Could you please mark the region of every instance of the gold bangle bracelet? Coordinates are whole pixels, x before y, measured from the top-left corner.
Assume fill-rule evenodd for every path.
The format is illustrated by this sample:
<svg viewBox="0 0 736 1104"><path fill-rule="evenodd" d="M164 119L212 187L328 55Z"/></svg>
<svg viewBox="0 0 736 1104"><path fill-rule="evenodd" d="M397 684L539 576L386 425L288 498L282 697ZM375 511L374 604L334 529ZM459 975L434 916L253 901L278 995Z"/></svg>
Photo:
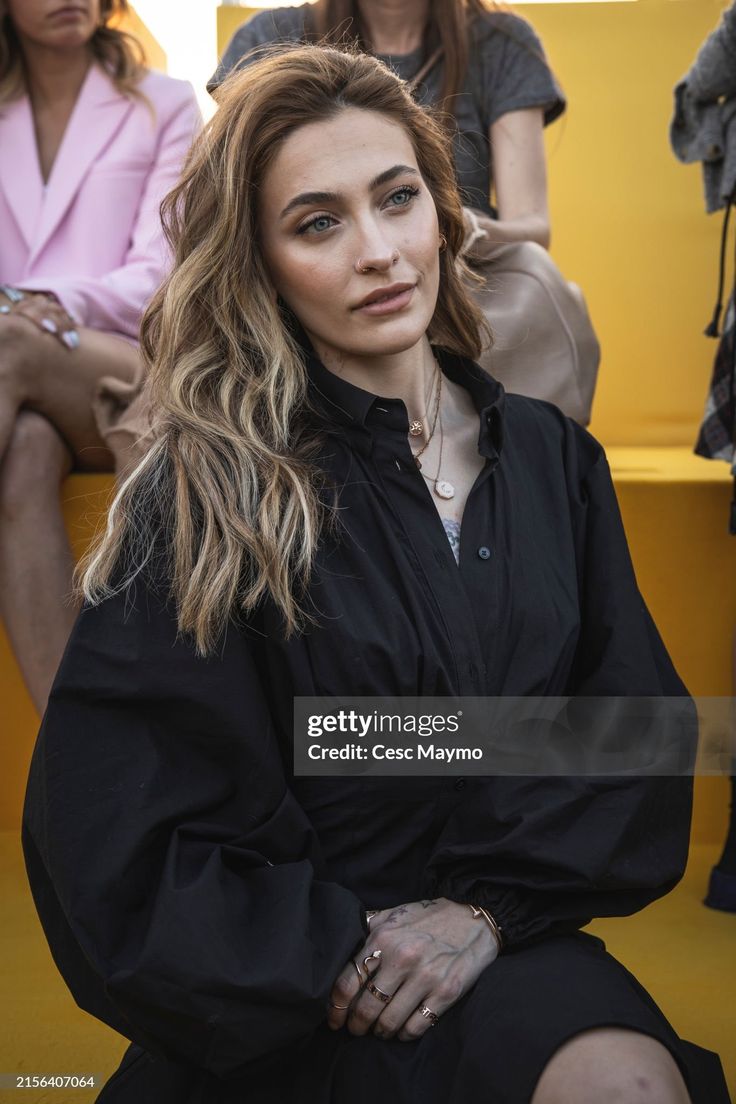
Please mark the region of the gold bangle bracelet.
<svg viewBox="0 0 736 1104"><path fill-rule="evenodd" d="M499 953L503 950L503 938L501 929L489 912L481 906L476 906L469 903L468 906L471 910L475 918L482 916L488 925L496 941Z"/></svg>

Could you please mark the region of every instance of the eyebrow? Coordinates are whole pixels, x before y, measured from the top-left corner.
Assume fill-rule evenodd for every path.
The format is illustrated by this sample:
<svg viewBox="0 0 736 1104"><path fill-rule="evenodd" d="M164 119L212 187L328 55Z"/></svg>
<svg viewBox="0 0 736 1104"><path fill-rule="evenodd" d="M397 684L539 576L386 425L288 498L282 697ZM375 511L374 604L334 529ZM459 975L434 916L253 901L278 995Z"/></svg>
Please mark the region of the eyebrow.
<svg viewBox="0 0 736 1104"><path fill-rule="evenodd" d="M279 216L281 220L293 210L298 207L338 202L342 197L341 193L322 191L311 191L299 194L290 200ZM408 174L419 177L418 171L414 168L402 164L398 164L376 176L369 184L369 190L373 190L401 175Z"/></svg>

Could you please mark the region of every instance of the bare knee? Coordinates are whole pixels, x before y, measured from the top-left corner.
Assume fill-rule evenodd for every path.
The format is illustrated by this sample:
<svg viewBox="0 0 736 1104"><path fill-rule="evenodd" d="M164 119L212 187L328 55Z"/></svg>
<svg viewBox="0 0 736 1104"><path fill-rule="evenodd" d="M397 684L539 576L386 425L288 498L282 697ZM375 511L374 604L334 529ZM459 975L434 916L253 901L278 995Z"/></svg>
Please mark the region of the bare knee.
<svg viewBox="0 0 736 1104"><path fill-rule="evenodd" d="M45 490L56 495L59 483L71 469L73 461L68 449L53 426L46 418L32 410L21 410L16 417L11 438L0 465L0 510L6 521L32 509Z"/></svg>
<svg viewBox="0 0 736 1104"><path fill-rule="evenodd" d="M689 1095L678 1067L668 1050L655 1039L634 1031L615 1028L601 1028L579 1034L562 1046L551 1058L543 1072L532 1099L532 1104L585 1104L593 1099L599 1104L691 1104Z"/></svg>
<svg viewBox="0 0 736 1104"><path fill-rule="evenodd" d="M17 393L21 390L27 374L33 368L33 345L38 336L33 323L17 315L9 315L0 317L0 387Z"/></svg>

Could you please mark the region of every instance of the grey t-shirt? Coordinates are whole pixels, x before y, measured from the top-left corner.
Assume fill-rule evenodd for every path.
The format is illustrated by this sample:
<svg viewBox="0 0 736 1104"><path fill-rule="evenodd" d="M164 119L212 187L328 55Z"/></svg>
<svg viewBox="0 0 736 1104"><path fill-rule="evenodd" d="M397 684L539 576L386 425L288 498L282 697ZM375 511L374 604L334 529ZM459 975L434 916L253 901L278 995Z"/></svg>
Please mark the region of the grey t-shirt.
<svg viewBox="0 0 736 1104"><path fill-rule="evenodd" d="M457 127L454 148L457 177L464 203L493 214L490 204L492 169L489 135L490 126L506 112L539 106L543 109L545 125L557 118L565 110L565 99L546 61L541 43L531 26L516 14L491 11L477 18L471 32L469 57L464 89L452 103ZM261 11L235 32L207 88L211 91L234 69L248 63L245 57L251 50L270 44L299 41L309 33L305 20L311 4ZM434 104L440 99L443 80L443 67L441 58L415 90L415 98L422 104ZM411 80L423 63L422 49L404 55L376 55L392 67L403 80Z"/></svg>

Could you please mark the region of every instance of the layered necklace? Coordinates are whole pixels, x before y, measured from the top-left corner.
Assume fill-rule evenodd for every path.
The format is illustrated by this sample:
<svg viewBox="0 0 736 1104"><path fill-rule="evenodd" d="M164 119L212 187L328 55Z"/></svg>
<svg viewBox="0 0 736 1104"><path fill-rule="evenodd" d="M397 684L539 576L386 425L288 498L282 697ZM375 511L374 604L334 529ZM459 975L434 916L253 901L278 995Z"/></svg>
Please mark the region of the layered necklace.
<svg viewBox="0 0 736 1104"><path fill-rule="evenodd" d="M436 374L435 378L436 390L436 395L430 432L424 445L417 453L413 453L414 459L418 469L423 470L420 458L429 445L439 422L440 443L438 466L435 477L427 476L422 470L422 475L428 483L432 484L436 495L443 499L452 499L455 494L455 489L453 484L446 480L441 480L441 470L444 439L442 420L440 410L443 376L439 363L436 361ZM414 420L410 423L409 436L419 436L425 431L421 420Z"/></svg>

